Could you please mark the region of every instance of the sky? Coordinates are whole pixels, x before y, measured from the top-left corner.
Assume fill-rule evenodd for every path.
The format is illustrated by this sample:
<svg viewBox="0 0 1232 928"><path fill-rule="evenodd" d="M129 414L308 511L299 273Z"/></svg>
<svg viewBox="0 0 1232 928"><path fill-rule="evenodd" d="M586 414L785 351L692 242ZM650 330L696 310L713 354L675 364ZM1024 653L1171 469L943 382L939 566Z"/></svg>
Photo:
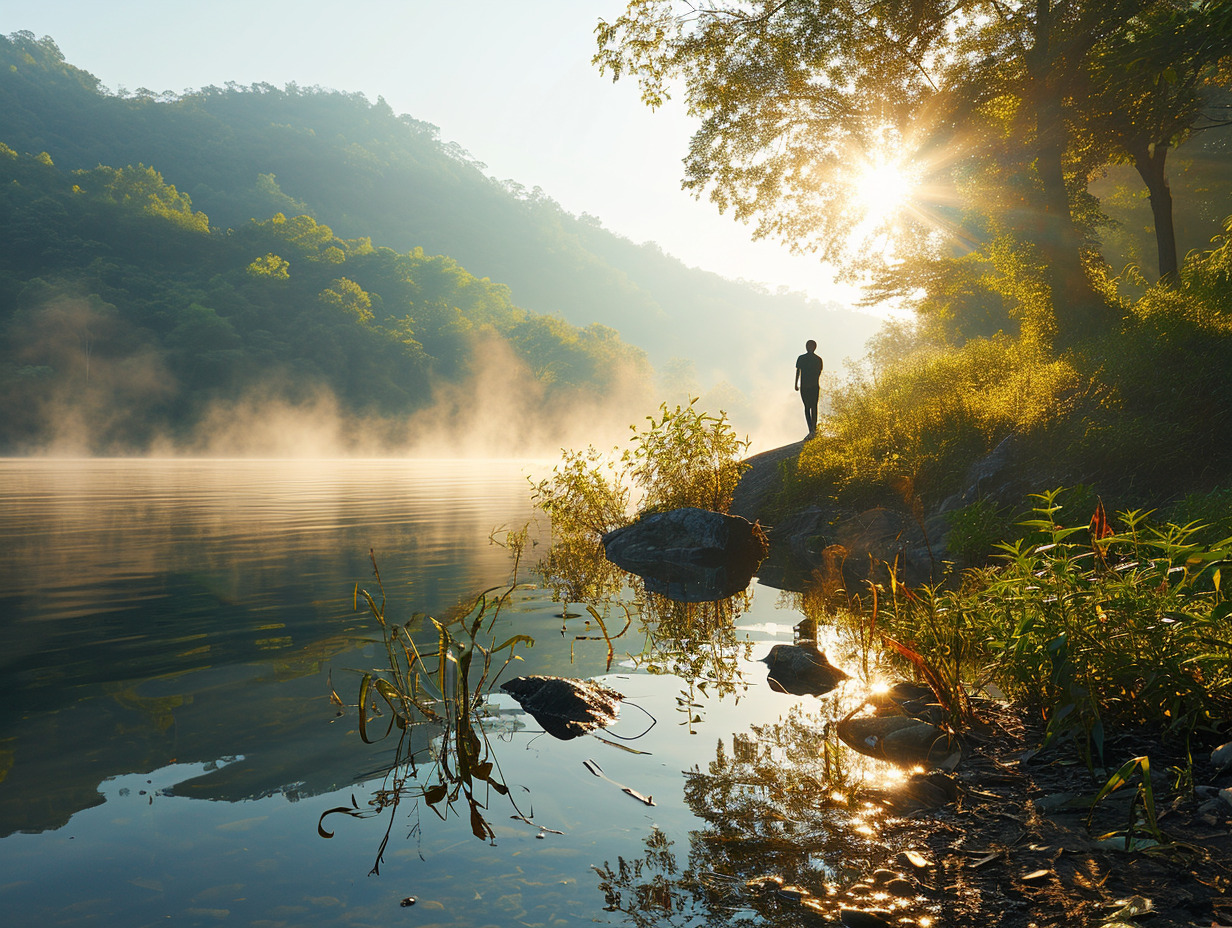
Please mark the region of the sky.
<svg viewBox="0 0 1232 928"><path fill-rule="evenodd" d="M793 256L778 242L751 243L747 228L679 189L692 124L677 100L654 112L641 103L635 81L612 82L589 63L595 48L593 30L599 18L613 19L623 10L623 0L348 0L0 0L0 32L26 31L53 37L68 62L93 74L110 90L182 91L229 83L318 86L384 98L395 111L440 126L442 140L456 142L487 166L486 174L541 189L571 213L596 215L608 229L638 242L653 241L686 264L848 305L859 295L813 257Z"/></svg>

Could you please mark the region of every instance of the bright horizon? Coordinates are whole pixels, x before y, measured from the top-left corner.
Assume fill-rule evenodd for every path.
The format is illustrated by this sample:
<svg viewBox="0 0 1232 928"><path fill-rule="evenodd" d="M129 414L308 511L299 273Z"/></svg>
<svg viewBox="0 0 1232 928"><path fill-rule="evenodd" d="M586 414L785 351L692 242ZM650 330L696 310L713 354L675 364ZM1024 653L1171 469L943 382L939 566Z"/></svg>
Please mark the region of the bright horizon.
<svg viewBox="0 0 1232 928"><path fill-rule="evenodd" d="M859 290L833 281L833 272L811 256L792 256L783 244L750 241L748 229L680 189L681 164L693 126L675 101L657 112L642 105L635 81L612 82L591 65L596 21L620 14L623 1L483 0L448 6L420 1L358 0L344 8L315 0L216 0L205 6L146 0L99 3L92 0L3 0L4 34L22 30L52 37L69 63L93 74L109 89L185 92L211 85L267 83L280 88L289 83L362 93L373 103L382 95L395 112L440 126L442 141L456 142L486 166L485 174L541 189L570 213L595 215L607 229L638 242L653 241L684 264L850 306Z"/></svg>

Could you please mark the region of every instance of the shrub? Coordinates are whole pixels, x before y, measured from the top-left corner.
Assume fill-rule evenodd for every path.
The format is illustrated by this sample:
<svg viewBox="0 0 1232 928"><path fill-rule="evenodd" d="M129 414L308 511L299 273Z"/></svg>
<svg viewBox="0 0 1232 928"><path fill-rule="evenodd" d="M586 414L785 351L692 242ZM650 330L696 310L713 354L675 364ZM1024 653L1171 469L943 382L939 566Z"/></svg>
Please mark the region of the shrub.
<svg viewBox="0 0 1232 928"><path fill-rule="evenodd" d="M1015 702L1035 709L1047 720L1049 741L1075 733L1089 761L1102 754L1105 724L1138 725L1183 735L1223 720L1232 709L1232 606L1222 594L1220 567L1232 557L1232 536L1208 545L1195 543L1191 529L1173 524L1151 528L1141 512L1120 513L1121 531L1103 538L1091 535L1087 524L1065 528L1057 524L1059 491L1038 495L1035 515L1021 524L1033 536L1001 546L1004 565L966 574L967 582L959 590L898 596L884 622L889 635L900 636L929 661L944 667L960 663L967 679L993 682Z"/></svg>

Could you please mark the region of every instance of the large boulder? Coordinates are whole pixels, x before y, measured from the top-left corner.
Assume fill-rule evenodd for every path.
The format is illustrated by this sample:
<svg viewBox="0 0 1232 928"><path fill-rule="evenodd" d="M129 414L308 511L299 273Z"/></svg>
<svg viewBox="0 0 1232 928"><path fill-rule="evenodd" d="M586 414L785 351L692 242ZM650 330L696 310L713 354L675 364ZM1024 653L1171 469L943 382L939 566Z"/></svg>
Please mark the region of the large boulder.
<svg viewBox="0 0 1232 928"><path fill-rule="evenodd" d="M701 602L717 600L745 590L769 548L765 537L758 526L742 518L696 508L682 508L648 515L633 524L607 533L602 540L607 558L622 569L642 577L648 590L682 602Z"/></svg>

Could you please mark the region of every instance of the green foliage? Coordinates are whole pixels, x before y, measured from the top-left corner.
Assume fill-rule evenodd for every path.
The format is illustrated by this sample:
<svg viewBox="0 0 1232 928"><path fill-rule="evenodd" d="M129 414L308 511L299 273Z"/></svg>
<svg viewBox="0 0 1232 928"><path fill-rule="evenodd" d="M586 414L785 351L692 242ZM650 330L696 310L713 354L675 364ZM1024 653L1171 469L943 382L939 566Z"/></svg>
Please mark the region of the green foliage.
<svg viewBox="0 0 1232 928"><path fill-rule="evenodd" d="M603 602L620 589L625 577L605 556L601 536L630 522L631 497L635 490L642 513L692 506L725 513L744 465L740 460L749 442L738 439L723 413L715 416L697 410L695 399L685 407L661 405L659 417L649 416L647 428L632 427L631 448L602 455L592 445L584 451L566 451L550 476L533 485L532 500L550 519L551 544L536 568L556 598L568 602ZM730 624L702 608L646 594L640 605L643 621L656 629L642 658L651 669L671 665L692 682L704 668L713 669L715 686L733 686L735 677ZM589 610L603 628L603 622L592 606Z"/></svg>
<svg viewBox="0 0 1232 928"><path fill-rule="evenodd" d="M318 300L326 307L345 314L363 324L370 323L373 318L371 297L358 284L346 278L338 278L318 295Z"/></svg>
<svg viewBox="0 0 1232 928"><path fill-rule="evenodd" d="M276 216L231 230L211 228L203 213L152 168L107 168L67 174L26 155L0 161L0 216L4 216L0 282L8 299L0 304L0 382L10 414L0 418L0 447L12 452L36 447L52 434L56 409L76 409L92 424L86 449L124 453L145 445L154 436L188 434L216 400L233 401L255 386L294 396L326 386L338 398L343 414L406 415L432 401L432 382L459 381L471 375L476 337L503 339L545 387L545 403L585 388L600 389L645 371L645 357L600 325L580 331L560 320L536 316L514 305L508 288L474 276L450 258L374 248L367 238L344 240L310 216ZM109 305L107 314L77 309ZM90 410L109 406L105 417Z"/></svg>
<svg viewBox="0 0 1232 928"><path fill-rule="evenodd" d="M290 276L290 263L274 253L269 253L252 261L246 268L246 272L249 276L257 279L288 280Z"/></svg>
<svg viewBox="0 0 1232 928"><path fill-rule="evenodd" d="M1034 708L1047 720L1049 743L1073 735L1089 763L1100 764L1108 725L1141 725L1182 737L1220 722L1232 708L1232 608L1223 595L1221 570L1232 556L1232 536L1205 545L1194 542L1192 526L1150 527L1143 512L1118 513L1119 531L1088 533L1088 525L1063 527L1055 521L1061 509L1058 491L1038 495L1035 516L1021 523L1029 537L1002 545L1002 565L968 573L961 589L898 597L893 612L882 620L891 635L900 635L924 655L961 663L965 679L994 683L1017 703Z"/></svg>
<svg viewBox="0 0 1232 928"><path fill-rule="evenodd" d="M858 379L835 393L819 439L807 443L800 456L795 480L808 486L834 486L855 499L878 494L905 478L933 500L955 491L969 463L988 452L1009 433L1029 434L1045 427L1062 414L1080 379L1071 360L1051 358L1032 343L1000 338L974 340L952 351L923 347L888 368Z"/></svg>
<svg viewBox="0 0 1232 928"><path fill-rule="evenodd" d="M856 354L876 323L869 315L690 269L652 244L641 245L611 233L592 216L574 217L541 191L489 176L485 166L459 147L440 140L438 128L355 93L268 84L212 86L179 95L108 94L94 77L68 65L53 41L17 32L0 41L0 140L18 153L49 151L59 171L92 170L98 165L151 164L208 216L212 227L251 244L243 263L270 252L284 257L299 276L309 254L325 266L300 297L308 306L330 279L346 276L383 300L395 319L414 316L416 337L444 377L465 373L469 343L443 332L444 342L435 346L420 317L424 302L437 298L482 326L489 308L498 316L517 306L527 317L557 317L578 330L597 322L620 330L618 364L633 364L636 376L646 375L645 360L631 345L646 345L655 363L697 351L698 331L709 331L706 378L727 378L746 391L755 377L747 356L750 343L785 356L798 340L789 327L826 317L825 349L837 357ZM411 293L414 309L394 301L393 286L377 284L353 268L363 242L376 242L401 254L447 255L468 280L456 299L443 281L425 280L423 299ZM604 354L618 346L580 337L575 344L551 347L554 359L523 355L559 391L592 386L589 370L604 384L613 369ZM6 228L3 244L39 253L30 235L47 227L43 220L35 229ZM286 370L338 368L338 362L301 364L298 354L277 352L269 361ZM55 237L58 248L77 237L84 245L113 242L93 230L61 229ZM286 237L302 225L307 254L291 247ZM310 220L330 231L316 245ZM766 318L784 319L783 331L766 328ZM286 216L282 230L273 229L273 216ZM426 279L437 269L419 268ZM385 325L374 308L375 326Z"/></svg>
<svg viewBox="0 0 1232 928"><path fill-rule="evenodd" d="M624 473L619 469L613 456L605 456L590 445L585 451L565 451L562 462L554 467L552 475L534 486L532 496L537 507L544 512L561 531L572 531L593 536L600 536L628 521L629 490L624 486Z"/></svg>
<svg viewBox="0 0 1232 928"><path fill-rule="evenodd" d="M1220 538L1232 536L1232 488L1217 488L1206 493L1189 493L1167 509L1167 517L1170 522L1190 528L1195 541L1209 544Z"/></svg>
<svg viewBox="0 0 1232 928"><path fill-rule="evenodd" d="M722 411L716 416L700 411L694 398L688 405L669 409L666 403L661 405L659 418L648 416L649 425L642 430L633 427L632 448L626 452L623 461L631 480L641 492L641 506L643 513L687 507L694 507L720 512L728 511L740 475L748 466L741 460L749 445L748 439L740 439Z"/></svg>
<svg viewBox="0 0 1232 928"><path fill-rule="evenodd" d="M636 491L642 514L690 506L726 513L740 475L747 465L740 461L749 441L738 438L723 412L717 416L698 410L696 398L686 406L661 404L658 418L649 415L647 428L632 427L631 447L604 455L591 446L584 451L565 451L562 462L555 467L551 476L534 485L533 496L536 506L551 518L554 532L564 537L585 536L596 538L628 522L631 491Z"/></svg>
<svg viewBox="0 0 1232 928"><path fill-rule="evenodd" d="M949 531L946 549L958 557L962 563L972 566L983 564L999 543L1006 541L1014 523L1012 511L985 499L981 499L964 507L946 513Z"/></svg>

